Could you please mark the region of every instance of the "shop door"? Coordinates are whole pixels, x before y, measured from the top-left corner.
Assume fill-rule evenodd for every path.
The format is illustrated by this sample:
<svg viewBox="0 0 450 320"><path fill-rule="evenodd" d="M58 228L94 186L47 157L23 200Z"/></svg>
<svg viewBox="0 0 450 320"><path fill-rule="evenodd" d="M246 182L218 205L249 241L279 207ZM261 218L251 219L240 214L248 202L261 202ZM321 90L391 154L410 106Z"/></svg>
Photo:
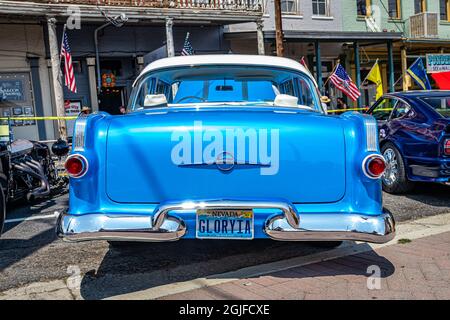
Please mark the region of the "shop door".
<svg viewBox="0 0 450 320"><path fill-rule="evenodd" d="M99 110L104 111L112 115L116 115L120 114L120 107L125 105L124 96L124 87L115 87L113 88L102 88L101 92L99 96Z"/></svg>

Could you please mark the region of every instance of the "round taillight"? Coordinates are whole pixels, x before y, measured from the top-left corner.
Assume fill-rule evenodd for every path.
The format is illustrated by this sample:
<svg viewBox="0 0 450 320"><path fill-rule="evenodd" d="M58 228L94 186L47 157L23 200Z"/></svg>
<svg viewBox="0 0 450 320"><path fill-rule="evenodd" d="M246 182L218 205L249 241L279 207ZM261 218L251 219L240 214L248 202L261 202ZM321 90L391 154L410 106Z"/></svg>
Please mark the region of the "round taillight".
<svg viewBox="0 0 450 320"><path fill-rule="evenodd" d="M68 157L65 163L65 167L66 171L70 177L75 178L80 178L86 174L88 166L88 163L85 157L82 156L77 154L75 154Z"/></svg>
<svg viewBox="0 0 450 320"><path fill-rule="evenodd" d="M384 158L382 156L378 155L371 155L366 158L363 163L363 170L366 175L370 178L375 179L377 179L381 177L385 171L386 167L386 163Z"/></svg>

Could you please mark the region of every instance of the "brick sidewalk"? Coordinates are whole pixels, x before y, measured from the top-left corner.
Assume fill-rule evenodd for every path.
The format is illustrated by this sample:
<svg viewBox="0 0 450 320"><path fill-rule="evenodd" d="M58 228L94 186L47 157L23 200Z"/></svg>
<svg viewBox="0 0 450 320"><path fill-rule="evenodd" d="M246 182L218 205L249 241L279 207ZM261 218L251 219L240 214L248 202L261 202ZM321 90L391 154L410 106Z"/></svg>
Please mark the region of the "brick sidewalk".
<svg viewBox="0 0 450 320"><path fill-rule="evenodd" d="M181 299L185 300L202 299L256 299L260 300L273 299L450 299L450 232L435 235L415 240L406 244L397 244L380 248L374 251L339 258L332 260L273 273L255 278L244 279L164 297L160 299ZM368 290L367 285L370 275L367 271L369 266L378 265L381 270L380 290Z"/></svg>

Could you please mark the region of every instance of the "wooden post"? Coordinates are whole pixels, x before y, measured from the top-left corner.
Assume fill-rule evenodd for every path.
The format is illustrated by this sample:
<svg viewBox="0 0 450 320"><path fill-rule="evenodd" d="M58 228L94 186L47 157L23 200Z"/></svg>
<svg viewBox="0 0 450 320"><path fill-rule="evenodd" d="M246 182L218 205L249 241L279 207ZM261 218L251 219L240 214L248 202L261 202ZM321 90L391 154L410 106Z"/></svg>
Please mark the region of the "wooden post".
<svg viewBox="0 0 450 320"><path fill-rule="evenodd" d="M264 39L263 26L263 22L261 18L259 21L258 19L256 23L257 29L257 41L258 51L258 55L265 55Z"/></svg>
<svg viewBox="0 0 450 320"><path fill-rule="evenodd" d="M361 76L360 63L359 44L360 43L356 42L354 44L354 53L355 67L356 81L356 85L360 90L361 86ZM362 104L362 99L360 96L357 101L357 104L358 108L361 108Z"/></svg>
<svg viewBox="0 0 450 320"><path fill-rule="evenodd" d="M166 17L166 37L167 55L168 57L172 57L175 56L174 42L173 37L173 18L168 17L167 19Z"/></svg>
<svg viewBox="0 0 450 320"><path fill-rule="evenodd" d="M52 79L54 99L56 107L57 117L65 117L64 100L62 78L62 74L60 68L60 59L59 42L57 38L56 29L56 19L50 16L47 20L49 41L49 45L51 61ZM67 136L66 121L59 119L58 122L58 127L59 135L61 139L66 140Z"/></svg>
<svg viewBox="0 0 450 320"><path fill-rule="evenodd" d="M322 65L321 54L320 45L319 41L316 41L315 44L316 64L316 78L318 87L321 88L321 92L323 95L323 86L322 69Z"/></svg>
<svg viewBox="0 0 450 320"><path fill-rule="evenodd" d="M393 49L393 45L392 41L388 41L388 52L389 80L389 86L390 92L395 92L395 87L394 83L395 83L394 64Z"/></svg>
<svg viewBox="0 0 450 320"><path fill-rule="evenodd" d="M275 23L276 37L276 46L277 56L281 56L280 57L284 56L283 37L282 21L281 6L281 0L274 0Z"/></svg>
<svg viewBox="0 0 450 320"><path fill-rule="evenodd" d="M407 54L406 49L404 46L401 48L401 52L402 70L402 77L403 87L403 91L409 91L408 82L407 67L408 69L407 62Z"/></svg>
<svg viewBox="0 0 450 320"><path fill-rule="evenodd" d="M86 61L88 69L89 86L90 98L91 105L90 105L92 112L96 112L99 111L98 94L97 90L96 77L96 58L94 57L89 57L85 59L87 60Z"/></svg>

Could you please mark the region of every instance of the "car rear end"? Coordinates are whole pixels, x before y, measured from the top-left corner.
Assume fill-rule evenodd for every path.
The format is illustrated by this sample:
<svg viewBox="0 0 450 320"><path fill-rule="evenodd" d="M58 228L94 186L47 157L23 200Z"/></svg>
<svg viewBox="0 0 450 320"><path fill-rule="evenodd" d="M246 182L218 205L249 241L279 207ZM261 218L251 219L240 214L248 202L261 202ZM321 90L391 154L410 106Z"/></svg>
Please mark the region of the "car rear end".
<svg viewBox="0 0 450 320"><path fill-rule="evenodd" d="M384 160L378 152L376 123L373 118L351 113L332 117L310 112L279 112L275 110L203 111L176 110L168 113L146 112L117 117L101 114L77 120L74 149L66 164L71 178L69 211L61 215L58 225L58 234L66 240L77 241L101 239L127 241L171 241L181 239L231 239L250 240L256 238L267 238L284 241L325 241L358 240L372 242L387 242L394 236L394 222L390 213L383 211L381 195L380 177L384 170ZM178 139L174 139L174 132L186 133L194 139L197 130L215 130L226 135L227 123L234 123L235 129L268 129L270 133L279 130L279 163L265 163L257 159L252 162L226 161L173 163L173 149ZM201 129L193 121L199 117L203 120ZM268 155L275 153L275 148L270 144Z"/></svg>
<svg viewBox="0 0 450 320"><path fill-rule="evenodd" d="M69 211L59 216L58 235L69 241L104 239L115 241L172 241L180 239L270 239L284 241L326 241L357 240L382 243L393 239L395 227L392 215L383 210L380 178L385 168L385 163L379 152L377 126L372 117L349 112L338 117L323 115L314 80L301 65L294 61L275 57L222 55L179 57L159 60L147 67L136 82L130 102L133 112L122 116L112 116L102 113L76 120L73 151L65 166L71 178Z"/></svg>

